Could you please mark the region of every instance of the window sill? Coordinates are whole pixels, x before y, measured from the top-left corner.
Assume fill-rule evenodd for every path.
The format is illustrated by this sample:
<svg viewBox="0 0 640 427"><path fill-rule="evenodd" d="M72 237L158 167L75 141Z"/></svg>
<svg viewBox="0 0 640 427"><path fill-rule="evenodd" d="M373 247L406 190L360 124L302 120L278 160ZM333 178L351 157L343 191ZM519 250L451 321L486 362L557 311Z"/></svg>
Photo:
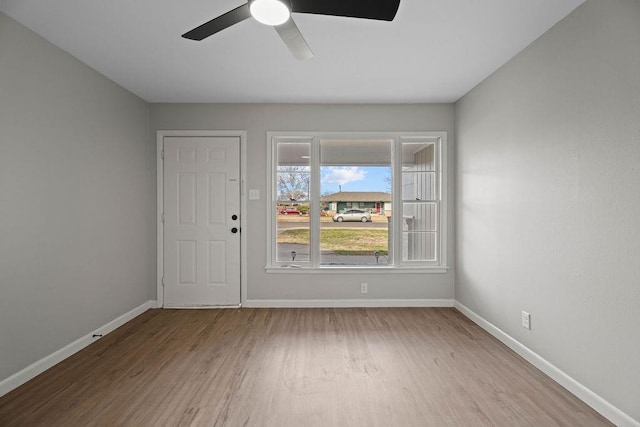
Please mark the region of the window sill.
<svg viewBox="0 0 640 427"><path fill-rule="evenodd" d="M299 266L283 265L281 266L269 266L265 267L265 272L271 274L375 274L443 274L449 272L449 267L433 266L408 267L384 266L375 267L367 266L324 266L316 268Z"/></svg>

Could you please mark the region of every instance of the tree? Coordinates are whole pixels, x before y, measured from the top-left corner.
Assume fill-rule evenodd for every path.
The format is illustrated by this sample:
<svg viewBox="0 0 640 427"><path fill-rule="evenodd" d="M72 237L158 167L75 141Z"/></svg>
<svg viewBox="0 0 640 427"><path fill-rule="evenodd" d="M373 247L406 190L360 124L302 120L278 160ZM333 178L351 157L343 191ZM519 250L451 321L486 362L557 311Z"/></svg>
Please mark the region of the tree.
<svg viewBox="0 0 640 427"><path fill-rule="evenodd" d="M385 186L386 190L388 193L392 193L392 179L391 172L390 169L388 173L384 178Z"/></svg>
<svg viewBox="0 0 640 427"><path fill-rule="evenodd" d="M279 166L278 169L277 178L278 200L290 202L305 201L309 200L310 192L309 194L310 171L309 166Z"/></svg>

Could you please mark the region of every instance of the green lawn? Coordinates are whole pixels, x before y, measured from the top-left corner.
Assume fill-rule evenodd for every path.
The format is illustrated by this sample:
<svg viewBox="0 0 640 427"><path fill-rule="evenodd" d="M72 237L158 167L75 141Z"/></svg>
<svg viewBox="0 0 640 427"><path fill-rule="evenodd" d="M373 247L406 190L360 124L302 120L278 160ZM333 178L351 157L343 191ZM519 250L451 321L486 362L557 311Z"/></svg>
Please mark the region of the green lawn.
<svg viewBox="0 0 640 427"><path fill-rule="evenodd" d="M388 231L383 229L378 230L356 229L323 229L321 232L321 248L324 250L330 250L339 255L370 255L377 250L382 255L387 255L388 251ZM278 234L278 243L304 244L309 244L309 229L290 229L285 230Z"/></svg>

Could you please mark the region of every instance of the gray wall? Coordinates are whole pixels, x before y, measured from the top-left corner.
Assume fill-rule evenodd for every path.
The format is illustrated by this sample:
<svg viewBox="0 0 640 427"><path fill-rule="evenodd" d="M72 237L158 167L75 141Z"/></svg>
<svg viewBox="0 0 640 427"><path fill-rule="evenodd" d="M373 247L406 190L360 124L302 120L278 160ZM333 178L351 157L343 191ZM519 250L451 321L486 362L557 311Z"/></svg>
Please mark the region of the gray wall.
<svg viewBox="0 0 640 427"><path fill-rule="evenodd" d="M640 421L640 323L640 2L636 0L589 0L463 98L456 104L457 166L457 246L456 299L631 416ZM531 312L531 331L520 326L521 309Z"/></svg>
<svg viewBox="0 0 640 427"><path fill-rule="evenodd" d="M151 104L151 129L154 134L158 130L200 129L219 130L247 130L247 188L260 190L261 201L248 201L248 216L243 225L243 233L247 233L247 265L248 299L255 299L377 299L453 299L453 271L444 274L410 274L399 276L387 273L336 275L267 274L264 269L266 262L266 225L265 214L267 210L266 161L266 131L447 131L449 140L449 181L453 186L453 139L454 113L453 105L287 105L227 104L223 105L201 104ZM363 280L369 283L369 291L367 295L360 294L360 284ZM450 209L452 219L453 206L451 202ZM155 145L155 135L151 141ZM453 252L450 246L450 259Z"/></svg>
<svg viewBox="0 0 640 427"><path fill-rule="evenodd" d="M153 267L154 211L149 210L150 200L156 197L146 170L154 158L148 143L148 104L123 89L6 16L0 12L0 381L150 299Z"/></svg>

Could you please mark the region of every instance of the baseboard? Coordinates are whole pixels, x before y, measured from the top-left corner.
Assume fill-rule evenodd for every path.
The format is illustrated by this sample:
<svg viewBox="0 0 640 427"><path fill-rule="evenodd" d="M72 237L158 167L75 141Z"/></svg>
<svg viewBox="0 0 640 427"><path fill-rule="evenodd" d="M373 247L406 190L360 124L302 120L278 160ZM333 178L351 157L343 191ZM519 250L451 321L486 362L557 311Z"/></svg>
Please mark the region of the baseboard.
<svg viewBox="0 0 640 427"><path fill-rule="evenodd" d="M344 308L367 307L454 307L454 299L344 299L338 300L331 299L325 300L321 299L303 300L275 300L251 299L246 301L241 305L248 308Z"/></svg>
<svg viewBox="0 0 640 427"><path fill-rule="evenodd" d="M485 319L480 316L458 301L455 301L454 307L463 314L486 331L492 335L548 376L602 415L618 427L640 427L640 423L571 377L536 353L531 350Z"/></svg>
<svg viewBox="0 0 640 427"><path fill-rule="evenodd" d="M157 304L156 301L148 301L111 321L101 327L71 343L51 354L39 360L6 379L0 381L0 397L15 389L65 359L71 356L94 342L97 338L93 334L103 336L109 333L151 308L156 308Z"/></svg>

